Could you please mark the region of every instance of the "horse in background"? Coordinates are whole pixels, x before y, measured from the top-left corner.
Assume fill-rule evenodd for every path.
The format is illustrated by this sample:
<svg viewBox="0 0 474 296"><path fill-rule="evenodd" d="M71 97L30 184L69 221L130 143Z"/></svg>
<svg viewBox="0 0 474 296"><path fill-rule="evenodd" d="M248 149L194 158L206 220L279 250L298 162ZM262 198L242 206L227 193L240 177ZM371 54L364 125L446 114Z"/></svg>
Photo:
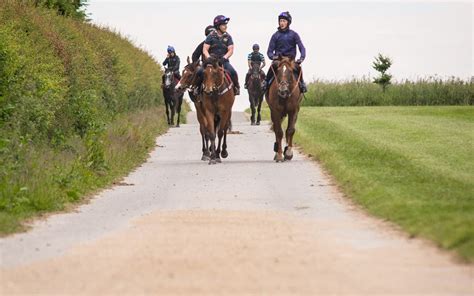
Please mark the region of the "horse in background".
<svg viewBox="0 0 474 296"><path fill-rule="evenodd" d="M302 97L299 87L299 83L302 71L299 71L299 76L295 77L294 71L298 66L292 58L284 57L279 60L274 62L271 66L271 70L274 71L274 82L270 84L269 89L266 95L266 99L270 109L272 122L276 140L274 144L274 149L275 155L274 159L277 163L286 160L291 160L293 157L293 137L296 131L295 127ZM283 152L282 145L283 131L281 125L284 116L288 116L288 125L286 131L286 139L287 145Z"/></svg>
<svg viewBox="0 0 474 296"><path fill-rule="evenodd" d="M168 125L174 125L174 118L177 113L177 122L176 127L180 127L180 117L181 107L183 100L184 92L181 92L175 89L175 87L178 82L173 73L170 69L166 68L163 80L162 86L164 99L165 101L166 113Z"/></svg>
<svg viewBox="0 0 474 296"><path fill-rule="evenodd" d="M205 119L201 95L195 95L192 86L194 86L197 79L197 73L200 67L198 60L193 64L188 56L187 60L187 64L183 70L181 79L178 83L175 88L179 91L184 91L189 88L188 94L194 105L196 110L196 113L199 124L199 128L202 140L202 155L201 160L206 161L210 161L209 138L206 134Z"/></svg>
<svg viewBox="0 0 474 296"><path fill-rule="evenodd" d="M260 125L261 117L261 107L264 97L264 88L265 74L261 71L259 63L253 62L251 64L251 72L249 78L247 90L248 90L250 106L251 110L251 125ZM257 107L257 118L255 118L256 109Z"/></svg>

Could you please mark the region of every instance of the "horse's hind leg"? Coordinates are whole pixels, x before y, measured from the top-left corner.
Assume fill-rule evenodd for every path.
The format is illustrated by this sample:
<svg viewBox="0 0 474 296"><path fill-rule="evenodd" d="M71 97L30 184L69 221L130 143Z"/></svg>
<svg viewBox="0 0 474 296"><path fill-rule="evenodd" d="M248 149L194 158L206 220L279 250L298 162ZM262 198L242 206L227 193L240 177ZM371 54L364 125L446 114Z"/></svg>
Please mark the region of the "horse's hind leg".
<svg viewBox="0 0 474 296"><path fill-rule="evenodd" d="M297 111L293 112L288 113L288 126L286 132L286 139L287 145L285 148L284 152L284 156L285 160L291 160L293 157L292 143L294 134L295 134L296 130L295 126L296 126L297 115Z"/></svg>

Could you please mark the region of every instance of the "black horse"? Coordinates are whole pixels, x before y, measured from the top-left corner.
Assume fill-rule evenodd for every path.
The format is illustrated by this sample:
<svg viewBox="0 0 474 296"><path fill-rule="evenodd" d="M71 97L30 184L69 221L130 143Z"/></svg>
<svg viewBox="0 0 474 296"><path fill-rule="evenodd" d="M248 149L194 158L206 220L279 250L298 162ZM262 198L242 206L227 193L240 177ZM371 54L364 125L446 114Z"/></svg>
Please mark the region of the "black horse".
<svg viewBox="0 0 474 296"><path fill-rule="evenodd" d="M251 110L252 113L251 118L251 125L260 125L261 117L261 106L263 101L264 95L264 88L265 74L261 70L259 64L253 62L251 65L251 74L249 78L248 87L248 91ZM255 117L256 107L257 109L257 121Z"/></svg>
<svg viewBox="0 0 474 296"><path fill-rule="evenodd" d="M180 117L181 107L183 100L184 92L174 89L178 81L175 79L173 71L166 69L164 75L162 87L163 89L163 94L165 101L167 121L168 121L168 125L174 125L174 117L177 113L177 122L176 127L180 127Z"/></svg>

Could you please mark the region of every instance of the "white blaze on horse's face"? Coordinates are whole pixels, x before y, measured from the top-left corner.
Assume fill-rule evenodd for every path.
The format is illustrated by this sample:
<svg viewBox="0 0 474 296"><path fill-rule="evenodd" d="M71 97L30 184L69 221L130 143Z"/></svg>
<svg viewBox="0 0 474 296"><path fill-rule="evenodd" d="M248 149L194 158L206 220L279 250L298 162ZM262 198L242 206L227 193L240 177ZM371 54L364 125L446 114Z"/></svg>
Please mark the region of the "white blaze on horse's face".
<svg viewBox="0 0 474 296"><path fill-rule="evenodd" d="M287 68L285 64L283 67L283 75L285 75Z"/></svg>

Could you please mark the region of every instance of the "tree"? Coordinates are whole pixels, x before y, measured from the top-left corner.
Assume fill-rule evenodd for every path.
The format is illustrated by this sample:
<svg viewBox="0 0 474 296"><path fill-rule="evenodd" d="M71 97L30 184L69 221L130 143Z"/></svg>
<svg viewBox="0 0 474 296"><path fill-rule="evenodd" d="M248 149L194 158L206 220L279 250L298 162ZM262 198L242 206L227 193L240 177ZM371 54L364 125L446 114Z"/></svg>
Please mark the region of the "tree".
<svg viewBox="0 0 474 296"><path fill-rule="evenodd" d="M376 78L375 77L373 82L382 86L383 92L385 92L387 86L392 83L390 81L392 77L392 75L386 73L386 72L390 67L392 64L392 62L390 58L379 53L378 57L376 57L372 67L379 72L380 72L380 77Z"/></svg>
<svg viewBox="0 0 474 296"><path fill-rule="evenodd" d="M86 16L85 7L87 4L88 0L34 0L34 4L37 6L56 10L59 14L64 16L77 18L80 19L85 20Z"/></svg>

